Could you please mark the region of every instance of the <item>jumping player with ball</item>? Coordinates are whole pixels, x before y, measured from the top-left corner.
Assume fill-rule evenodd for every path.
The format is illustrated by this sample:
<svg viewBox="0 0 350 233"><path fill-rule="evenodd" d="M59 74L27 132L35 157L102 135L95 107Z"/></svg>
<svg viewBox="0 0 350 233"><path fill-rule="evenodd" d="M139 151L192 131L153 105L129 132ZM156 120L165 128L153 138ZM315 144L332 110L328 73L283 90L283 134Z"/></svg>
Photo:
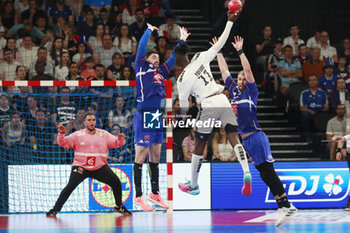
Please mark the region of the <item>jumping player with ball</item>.
<svg viewBox="0 0 350 233"><path fill-rule="evenodd" d="M188 50L185 44L175 49L175 57L177 65L183 68L183 73L177 78L177 84L181 109L186 112L189 106L188 99L190 94L195 97L199 106L200 110L197 117L197 121L204 122L210 120L220 120L227 134L228 139L232 146L241 165L244 172L244 184L242 190L242 194L246 196L250 195L252 188L251 184L252 180L248 165L247 158L245 151L239 140L237 132L238 130L237 120L231 108L231 106L226 96L222 93L224 87L216 83L212 75L210 68L210 63L225 44L233 25L241 11L239 8L235 13L227 12L228 20L225 29L217 43L208 50L204 52L199 52L189 61L187 54ZM206 144L212 131L213 127L202 127L194 127L195 135L196 139L194 152L192 156L191 175L191 180L185 183L179 183L179 187L181 191L197 196L200 192L198 184L198 177L203 158L203 152Z"/></svg>

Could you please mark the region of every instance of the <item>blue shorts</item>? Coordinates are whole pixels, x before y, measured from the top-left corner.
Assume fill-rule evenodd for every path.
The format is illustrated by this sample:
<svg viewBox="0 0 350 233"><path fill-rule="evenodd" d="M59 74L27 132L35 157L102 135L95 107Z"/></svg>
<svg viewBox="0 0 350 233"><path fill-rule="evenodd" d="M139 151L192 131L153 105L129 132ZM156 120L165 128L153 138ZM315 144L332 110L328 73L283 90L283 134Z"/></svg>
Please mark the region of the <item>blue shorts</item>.
<svg viewBox="0 0 350 233"><path fill-rule="evenodd" d="M163 127L160 128L162 129L144 129L143 126L143 113L141 112L136 111L133 120L133 127L135 135L134 137L134 141L135 145L144 146L150 146L154 143L159 144L161 144L163 140Z"/></svg>
<svg viewBox="0 0 350 233"><path fill-rule="evenodd" d="M256 166L265 162L266 161L270 162L274 162L274 159L271 154L271 151L268 138L267 137L263 131L256 131L256 132L250 135L246 138L242 140L245 148L248 155L252 160L253 165Z"/></svg>

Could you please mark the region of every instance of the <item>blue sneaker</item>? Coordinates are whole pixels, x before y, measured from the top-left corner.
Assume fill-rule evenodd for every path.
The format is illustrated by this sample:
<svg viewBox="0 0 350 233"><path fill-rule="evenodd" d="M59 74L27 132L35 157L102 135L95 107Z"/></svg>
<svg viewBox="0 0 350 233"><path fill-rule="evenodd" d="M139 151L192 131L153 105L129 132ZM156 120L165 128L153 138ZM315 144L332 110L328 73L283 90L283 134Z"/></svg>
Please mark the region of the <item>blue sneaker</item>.
<svg viewBox="0 0 350 233"><path fill-rule="evenodd" d="M186 183L179 183L178 186L180 190L184 192L192 195L196 195L200 194L199 185L197 185L194 187L191 186L191 181L187 181Z"/></svg>

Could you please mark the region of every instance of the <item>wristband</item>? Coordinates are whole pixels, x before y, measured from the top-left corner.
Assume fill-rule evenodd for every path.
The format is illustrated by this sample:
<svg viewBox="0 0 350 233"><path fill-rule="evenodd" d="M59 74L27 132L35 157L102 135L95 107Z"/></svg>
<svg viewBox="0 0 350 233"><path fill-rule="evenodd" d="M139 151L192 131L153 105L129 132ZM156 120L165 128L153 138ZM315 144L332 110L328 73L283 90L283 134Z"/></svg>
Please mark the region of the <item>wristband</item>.
<svg viewBox="0 0 350 233"><path fill-rule="evenodd" d="M341 148L336 148L336 150L337 154L339 152L341 152Z"/></svg>
<svg viewBox="0 0 350 233"><path fill-rule="evenodd" d="M244 53L243 49L239 49L241 50L237 50L237 52L239 56Z"/></svg>

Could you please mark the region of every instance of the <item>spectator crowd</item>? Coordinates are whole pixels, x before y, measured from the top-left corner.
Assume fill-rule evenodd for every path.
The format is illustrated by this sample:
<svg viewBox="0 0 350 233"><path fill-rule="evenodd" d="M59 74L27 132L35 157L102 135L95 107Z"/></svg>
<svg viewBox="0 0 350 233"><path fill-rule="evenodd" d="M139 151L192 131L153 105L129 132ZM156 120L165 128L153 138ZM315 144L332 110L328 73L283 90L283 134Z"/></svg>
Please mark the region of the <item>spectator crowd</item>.
<svg viewBox="0 0 350 233"><path fill-rule="evenodd" d="M180 26L176 24L176 17L171 10L169 0L108 0L104 1L92 0L14 0L1 2L0 19L0 80L10 81L15 80L135 80L133 66L139 40L147 27L147 23L158 26L160 30L153 33L146 49L155 49L159 52L161 64L170 56L171 50L180 37ZM330 46L332 41L327 31L323 29L316 30L314 35L306 41L300 37L298 25L291 25L288 37L275 39L272 26L265 26L256 44L256 80L263 80L262 85L271 86L274 99L282 99L281 104L286 111L290 109L289 99L295 83L304 83L304 89L299 92L300 96L298 105L304 139L311 142L314 116L319 112L333 112L337 120L333 120L334 127L327 129L327 135L340 135L346 133L336 131L341 128L338 124L344 124L349 108L350 72L350 39L345 37L339 47ZM101 87L2 87L0 101L0 124L2 147L8 150L19 145L38 152L47 149L47 143L54 146L57 142L55 137L57 124L65 124L68 133L83 128L83 117L86 112L95 112L97 117L97 127L114 132L126 132L132 141L132 117L135 110L135 88ZM223 130L217 129L208 147L208 158L223 161L234 161L233 154ZM183 160L190 161L195 138L191 129L179 144ZM190 109L187 114L195 118L198 111L195 98L189 97ZM180 112L177 96L176 84L173 88L173 112ZM175 66L169 78L175 85L175 78L181 74L182 70ZM133 146L122 149L121 157L133 154ZM341 117L342 105L345 112Z"/></svg>
<svg viewBox="0 0 350 233"><path fill-rule="evenodd" d="M325 125L326 133L324 138L329 140L335 135L344 135L348 133L350 128L347 125L346 120L350 115L350 102L349 98L350 84L350 38L345 38L339 43L335 43L334 48L331 44L331 39L326 29L319 29L315 30L314 35L306 40L300 37L299 32L299 27L296 25L291 25L289 29L290 35L283 39L279 38L274 38L271 26L265 26L260 37L256 43L256 75L261 76L263 80L261 84L271 93L275 103L281 106L286 114L291 114L293 119L299 119L299 124L302 130L301 136L309 143L315 143L314 137L320 125ZM330 159L335 159L335 155L336 143L330 143ZM293 97L295 102L295 95L298 95L298 103L293 103Z"/></svg>

